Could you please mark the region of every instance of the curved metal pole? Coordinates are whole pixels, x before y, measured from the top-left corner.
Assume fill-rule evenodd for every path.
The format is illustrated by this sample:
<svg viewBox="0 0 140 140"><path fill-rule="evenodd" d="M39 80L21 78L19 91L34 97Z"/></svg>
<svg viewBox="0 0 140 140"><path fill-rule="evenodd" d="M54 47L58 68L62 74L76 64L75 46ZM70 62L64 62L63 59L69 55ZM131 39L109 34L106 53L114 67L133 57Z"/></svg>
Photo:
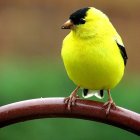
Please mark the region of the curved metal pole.
<svg viewBox="0 0 140 140"><path fill-rule="evenodd" d="M68 110L66 104L64 104L64 98L41 98L39 99L35 99L18 102L10 104L3 106L0 107L0 127L4 127L15 123L22 122L28 120L43 118L57 118L61 117L66 118L76 118L89 120L96 121L112 125L123 129L136 134L140 136L140 114L130 111L120 107L118 107L114 110L112 109L111 108L110 113L107 117L105 111L102 107L103 107L103 103L97 102L96 101L77 99L76 104L76 105L71 107L71 111Z"/></svg>

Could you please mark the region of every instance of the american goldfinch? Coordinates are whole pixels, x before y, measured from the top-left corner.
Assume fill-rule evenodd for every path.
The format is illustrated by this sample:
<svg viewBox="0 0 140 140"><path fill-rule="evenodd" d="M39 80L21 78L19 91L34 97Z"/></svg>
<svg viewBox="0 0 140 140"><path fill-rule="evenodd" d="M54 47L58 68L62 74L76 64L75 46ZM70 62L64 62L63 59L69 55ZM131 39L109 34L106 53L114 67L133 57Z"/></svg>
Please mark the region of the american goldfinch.
<svg viewBox="0 0 140 140"><path fill-rule="evenodd" d="M108 96L108 101L103 105L106 109L106 114L108 114L112 106L116 106L112 99L110 92L110 90L116 86L119 83L123 76L126 63L128 58L126 52L126 51L121 38L111 23L108 17L104 13L97 9L92 7L89 7L78 10L69 16L69 20L63 24L62 29L69 29L71 30L69 34L63 40L61 53L65 68L69 77L78 87L73 91L69 97L65 98L65 101L68 105L68 109L70 109L71 105L75 104L76 99L78 98L77 93L78 89L81 88L83 89L83 96L86 98L94 95L99 98L102 98L104 94L104 90L107 90Z"/></svg>

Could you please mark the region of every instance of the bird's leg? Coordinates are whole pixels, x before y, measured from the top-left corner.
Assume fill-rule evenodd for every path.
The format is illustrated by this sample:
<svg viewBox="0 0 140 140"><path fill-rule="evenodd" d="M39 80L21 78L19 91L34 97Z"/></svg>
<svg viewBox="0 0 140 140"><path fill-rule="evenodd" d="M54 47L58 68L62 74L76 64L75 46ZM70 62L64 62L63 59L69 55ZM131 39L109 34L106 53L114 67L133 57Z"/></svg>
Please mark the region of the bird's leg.
<svg viewBox="0 0 140 140"><path fill-rule="evenodd" d="M70 95L70 96L65 98L64 101L68 106L68 110L71 110L71 105L75 105L77 97L78 98L80 97L77 95L78 89L81 87L78 86Z"/></svg>
<svg viewBox="0 0 140 140"><path fill-rule="evenodd" d="M107 107L106 114L107 116L109 114L111 107L114 107L116 110L116 106L115 103L114 103L110 93L110 90L108 90L108 100L103 106L103 107Z"/></svg>

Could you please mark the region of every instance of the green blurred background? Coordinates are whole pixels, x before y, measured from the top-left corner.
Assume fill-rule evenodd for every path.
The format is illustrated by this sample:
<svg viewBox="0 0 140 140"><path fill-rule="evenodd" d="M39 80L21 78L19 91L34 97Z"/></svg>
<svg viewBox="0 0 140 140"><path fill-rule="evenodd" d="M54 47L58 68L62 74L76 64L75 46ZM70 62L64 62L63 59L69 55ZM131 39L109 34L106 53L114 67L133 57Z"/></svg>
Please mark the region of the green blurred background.
<svg viewBox="0 0 140 140"><path fill-rule="evenodd" d="M127 0L108 1L94 0L95 1L87 0L72 0L70 1L62 0L2 0L0 2L0 104L1 106L6 104L22 100L44 97L59 97L68 96L75 86L68 78L63 65L60 54L62 41L63 39L69 31L59 29L64 22L65 22L71 13L77 9L88 6L93 6L103 11L108 15L122 37L128 53L129 59L126 69L125 75L122 81L116 88L112 90L112 96L117 105L121 106L140 113L140 96L139 92L140 88L140 49L139 45L140 29L140 0L129 1ZM48 139L53 140L59 139L64 140L69 140L73 139L77 140L94 139L106 139L110 140L116 138L119 140L125 139L130 140L138 140L139 137L123 130L107 125L95 122L73 119L40 119L17 124L0 129L0 140L29 140L33 139L36 140L44 140ZM97 100L94 96L92 100ZM106 98L102 101L106 101Z"/></svg>

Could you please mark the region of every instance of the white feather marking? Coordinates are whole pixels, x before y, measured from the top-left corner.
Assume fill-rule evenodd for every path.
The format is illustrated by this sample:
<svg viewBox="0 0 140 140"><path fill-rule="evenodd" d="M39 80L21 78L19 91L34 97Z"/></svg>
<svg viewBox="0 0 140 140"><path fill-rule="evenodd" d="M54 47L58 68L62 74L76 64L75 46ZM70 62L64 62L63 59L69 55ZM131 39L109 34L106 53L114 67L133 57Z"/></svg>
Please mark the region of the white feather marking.
<svg viewBox="0 0 140 140"><path fill-rule="evenodd" d="M124 47L125 47L121 39L120 39L116 36L114 36L114 40L119 44Z"/></svg>
<svg viewBox="0 0 140 140"><path fill-rule="evenodd" d="M94 96L100 99L104 99L103 98L100 94L100 91L98 91L98 92L94 94Z"/></svg>
<svg viewBox="0 0 140 140"><path fill-rule="evenodd" d="M104 98L100 95L100 91L98 90L88 90L86 97L83 92L82 94L83 98L89 98L93 96L95 96L100 99Z"/></svg>

